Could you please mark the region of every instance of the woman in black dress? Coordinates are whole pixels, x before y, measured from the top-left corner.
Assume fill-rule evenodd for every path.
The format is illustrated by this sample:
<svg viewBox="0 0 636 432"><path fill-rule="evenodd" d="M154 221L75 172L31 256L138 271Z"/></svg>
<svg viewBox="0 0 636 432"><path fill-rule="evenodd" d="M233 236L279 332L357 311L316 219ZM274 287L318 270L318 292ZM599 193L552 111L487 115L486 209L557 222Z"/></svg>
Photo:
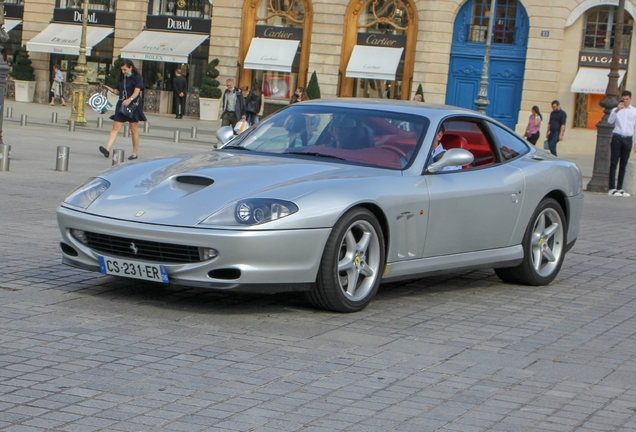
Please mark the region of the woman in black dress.
<svg viewBox="0 0 636 432"><path fill-rule="evenodd" d="M110 151L124 122L129 122L132 139L133 150L132 154L128 159L133 160L138 158L139 137L138 124L141 121L147 121L146 117L143 112L143 104L140 95L141 90L144 88L143 79L131 60L127 59L123 59L121 63L117 87L115 88L104 86L106 90L111 92L120 96L115 109L115 114L110 117L114 122L110 133L106 147L100 146L99 150L107 159L110 155ZM136 105L132 118L126 116L120 112L122 106L128 106L131 104Z"/></svg>

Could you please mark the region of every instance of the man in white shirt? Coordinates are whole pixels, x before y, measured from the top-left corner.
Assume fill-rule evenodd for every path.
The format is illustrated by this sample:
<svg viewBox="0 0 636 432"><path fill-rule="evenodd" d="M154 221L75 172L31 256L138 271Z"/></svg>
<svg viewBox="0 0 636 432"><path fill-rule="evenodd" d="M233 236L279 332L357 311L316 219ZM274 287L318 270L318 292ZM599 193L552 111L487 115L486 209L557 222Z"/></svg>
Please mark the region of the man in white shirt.
<svg viewBox="0 0 636 432"><path fill-rule="evenodd" d="M443 136L445 132L445 127L443 123L435 138L432 146L432 150L431 154L429 158L429 164L436 162L441 159L443 155L447 150L442 147L441 141ZM460 166L447 166L443 168L442 167L441 171L451 171L460 170L463 168Z"/></svg>
<svg viewBox="0 0 636 432"><path fill-rule="evenodd" d="M631 105L632 93L626 90L621 93L621 100L616 108L613 109L608 119L608 122L615 125L610 145L611 147L611 156L609 174L609 189L608 196L627 197L631 195L622 189L625 172L632 147L634 134L636 129L636 108ZM616 170L619 165L618 177L616 180Z"/></svg>

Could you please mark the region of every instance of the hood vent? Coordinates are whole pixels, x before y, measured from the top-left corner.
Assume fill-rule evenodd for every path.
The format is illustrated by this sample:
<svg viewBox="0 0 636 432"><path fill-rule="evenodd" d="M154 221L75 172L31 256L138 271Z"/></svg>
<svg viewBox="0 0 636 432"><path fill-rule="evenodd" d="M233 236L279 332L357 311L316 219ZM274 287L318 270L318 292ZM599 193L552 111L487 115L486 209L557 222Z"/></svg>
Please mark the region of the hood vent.
<svg viewBox="0 0 636 432"><path fill-rule="evenodd" d="M190 175L183 175L181 176L177 176L175 180L180 183L199 186L204 186L204 187L212 185L215 180L205 177Z"/></svg>

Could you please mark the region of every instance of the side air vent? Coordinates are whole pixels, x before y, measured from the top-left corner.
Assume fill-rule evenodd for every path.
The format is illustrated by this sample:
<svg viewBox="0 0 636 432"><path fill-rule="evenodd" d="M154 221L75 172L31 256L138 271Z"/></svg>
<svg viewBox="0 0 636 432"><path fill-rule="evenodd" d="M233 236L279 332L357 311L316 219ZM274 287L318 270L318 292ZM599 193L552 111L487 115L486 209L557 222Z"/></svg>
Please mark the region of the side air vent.
<svg viewBox="0 0 636 432"><path fill-rule="evenodd" d="M213 184L215 180L205 177L189 175L183 175L182 176L178 176L175 180L180 183L201 186L208 186Z"/></svg>

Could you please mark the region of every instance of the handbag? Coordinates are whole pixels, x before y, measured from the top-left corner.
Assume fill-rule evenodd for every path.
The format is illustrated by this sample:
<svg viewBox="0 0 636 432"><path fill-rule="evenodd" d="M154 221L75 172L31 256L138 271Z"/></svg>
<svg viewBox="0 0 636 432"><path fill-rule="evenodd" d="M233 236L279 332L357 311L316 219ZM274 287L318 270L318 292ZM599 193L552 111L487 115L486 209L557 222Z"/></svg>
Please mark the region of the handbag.
<svg viewBox="0 0 636 432"><path fill-rule="evenodd" d="M249 125L246 120L241 120L237 122L234 128L234 132L237 134L239 134L246 130L249 126Z"/></svg>
<svg viewBox="0 0 636 432"><path fill-rule="evenodd" d="M544 139L544 144L543 146L545 150L549 150L549 143L547 139L545 141Z"/></svg>

